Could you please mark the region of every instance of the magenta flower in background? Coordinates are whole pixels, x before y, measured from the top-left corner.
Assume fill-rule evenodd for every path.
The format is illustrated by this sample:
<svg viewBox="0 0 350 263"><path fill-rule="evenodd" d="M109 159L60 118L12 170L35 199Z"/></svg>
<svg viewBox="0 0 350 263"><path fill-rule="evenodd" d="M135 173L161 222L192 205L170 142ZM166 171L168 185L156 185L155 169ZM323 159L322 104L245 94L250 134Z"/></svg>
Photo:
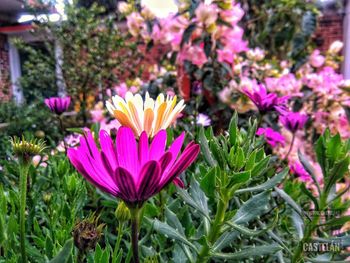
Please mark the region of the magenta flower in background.
<svg viewBox="0 0 350 263"><path fill-rule="evenodd" d="M98 149L90 131L86 131L85 135L80 138L80 146L76 149L70 148L68 151L68 157L73 165L79 172L83 176L92 184L103 191L121 199L131 207L141 207L144 202L151 197L159 192L171 182L183 187L183 183L178 176L189 167L195 161L201 147L193 142L190 142L181 154L179 154L184 141L184 133L174 140L171 146L166 151L166 131L162 130L157 133L149 145L146 132L142 133L137 143L131 128L121 126L118 130L115 146L107 131L101 130L99 136L101 150Z"/></svg>
<svg viewBox="0 0 350 263"><path fill-rule="evenodd" d="M62 98L60 97L53 97L46 99L45 98L45 103L50 110L54 113L58 115L62 114L64 112L69 108L71 100L71 98L67 96L67 97Z"/></svg>
<svg viewBox="0 0 350 263"><path fill-rule="evenodd" d="M266 113L266 112L274 110L279 107L283 106L284 102L289 98L287 96L281 97L277 97L279 96L275 93L268 93L264 85L261 84L256 86L258 87L252 92L246 88L243 88L243 92L256 106L260 112L261 113Z"/></svg>
<svg viewBox="0 0 350 263"><path fill-rule="evenodd" d="M287 129L291 132L294 133L298 130L302 129L307 121L308 120L308 116L304 114L297 112L284 112L284 114L280 116L280 121L284 126Z"/></svg>
<svg viewBox="0 0 350 263"><path fill-rule="evenodd" d="M290 169L291 173L298 177L301 181L306 182L310 182L311 180L311 176L309 174L299 162L294 162L293 164L289 164Z"/></svg>
<svg viewBox="0 0 350 263"><path fill-rule="evenodd" d="M259 128L255 134L259 136L264 135L266 142L272 147L278 146L276 145L279 144L283 146L285 145L285 138L278 132L270 128Z"/></svg>

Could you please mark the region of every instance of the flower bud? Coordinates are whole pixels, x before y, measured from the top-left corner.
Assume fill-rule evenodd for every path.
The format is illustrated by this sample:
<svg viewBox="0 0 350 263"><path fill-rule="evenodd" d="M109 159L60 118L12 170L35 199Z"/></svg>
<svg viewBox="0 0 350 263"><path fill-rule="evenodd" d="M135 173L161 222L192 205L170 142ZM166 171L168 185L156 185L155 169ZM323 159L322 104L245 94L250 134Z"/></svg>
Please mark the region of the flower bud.
<svg viewBox="0 0 350 263"><path fill-rule="evenodd" d="M50 203L50 202L52 198L52 194L50 193L45 193L43 196L43 200L46 204Z"/></svg>
<svg viewBox="0 0 350 263"><path fill-rule="evenodd" d="M153 20L155 17L154 13L148 8L147 7L143 7L142 11L141 12L141 16L146 20Z"/></svg>
<svg viewBox="0 0 350 263"><path fill-rule="evenodd" d="M130 218L131 217L129 208L127 207L123 201L119 202L118 206L115 212L115 215L118 221L123 222L125 222L129 220Z"/></svg>
<svg viewBox="0 0 350 263"><path fill-rule="evenodd" d="M218 6L222 9L224 10L228 10L232 9L232 1L223 1L219 3L218 2Z"/></svg>
<svg viewBox="0 0 350 263"><path fill-rule="evenodd" d="M214 23L210 25L206 28L206 30L209 34L210 32L210 34L215 32L217 27L215 23Z"/></svg>
<svg viewBox="0 0 350 263"><path fill-rule="evenodd" d="M131 13L133 9L131 4L130 4L126 2L120 2L118 5L118 11L123 14L127 15Z"/></svg>
<svg viewBox="0 0 350 263"><path fill-rule="evenodd" d="M93 215L76 224L72 232L75 246L80 250L78 251L84 252L84 253L90 250L94 250L96 246L102 235L102 230L104 226L104 224L97 225L98 218Z"/></svg>
<svg viewBox="0 0 350 263"><path fill-rule="evenodd" d="M36 136L34 137L41 138L45 138L45 132L41 130L37 130L34 135Z"/></svg>

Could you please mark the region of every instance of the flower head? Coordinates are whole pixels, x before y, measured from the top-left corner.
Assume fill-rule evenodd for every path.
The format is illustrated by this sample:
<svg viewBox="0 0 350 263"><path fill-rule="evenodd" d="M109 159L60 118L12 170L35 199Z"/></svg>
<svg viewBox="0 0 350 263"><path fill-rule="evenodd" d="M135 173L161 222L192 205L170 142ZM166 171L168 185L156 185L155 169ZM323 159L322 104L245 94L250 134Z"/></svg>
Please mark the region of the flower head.
<svg viewBox="0 0 350 263"><path fill-rule="evenodd" d="M197 20L206 26L210 26L212 24L216 22L218 15L217 11L217 7L214 5L207 5L203 3L201 3L197 8L195 12Z"/></svg>
<svg viewBox="0 0 350 263"><path fill-rule="evenodd" d="M278 144L284 146L285 142L285 138L278 132L270 128L259 128L255 134L259 136L264 135L266 141L271 147L275 147Z"/></svg>
<svg viewBox="0 0 350 263"><path fill-rule="evenodd" d="M287 96L281 97L277 97L279 96L275 93L268 93L264 85L261 84L256 86L258 87L252 92L247 89L248 88L243 88L243 92L256 106L261 113L265 113L269 111L271 111L277 108L283 104L288 98Z"/></svg>
<svg viewBox="0 0 350 263"><path fill-rule="evenodd" d="M63 97L65 98L57 97L50 97L52 98L45 99L45 103L50 110L54 113L58 115L62 114L64 112L68 109L70 105L71 99L70 97Z"/></svg>
<svg viewBox="0 0 350 263"><path fill-rule="evenodd" d="M316 68L320 67L324 64L325 60L325 57L321 55L319 50L314 50L310 56L309 59L310 64L314 67Z"/></svg>
<svg viewBox="0 0 350 263"><path fill-rule="evenodd" d="M210 126L211 124L211 120L208 115L207 115L200 113L199 113L196 119L196 123L199 125L202 125L203 127Z"/></svg>
<svg viewBox="0 0 350 263"><path fill-rule="evenodd" d="M101 150L98 149L90 131L86 131L85 136L81 136L80 146L76 149L68 149L68 156L74 167L92 184L103 191L121 199L130 207L140 207L148 199L160 191L170 183L173 182L180 186L184 186L179 176L196 158L200 150L199 146L193 142L189 143L181 155L179 155L184 139L184 132L177 138L167 150L165 150L167 136L165 130L159 130L149 146L147 133L143 131L137 143L131 128L126 127L122 127L117 131L116 146L106 131L101 130L99 136L99 141L101 146Z"/></svg>
<svg viewBox="0 0 350 263"><path fill-rule="evenodd" d="M309 174L299 162L294 162L294 163L289 165L290 167L291 173L298 177L301 181L306 182L310 182L311 180L311 176Z"/></svg>
<svg viewBox="0 0 350 263"><path fill-rule="evenodd" d="M92 215L82 221L77 223L74 227L73 231L72 232L75 246L81 251L84 252L95 249L95 248L103 233L103 230L104 224L98 224L98 219L99 218L94 215Z"/></svg>
<svg viewBox="0 0 350 263"><path fill-rule="evenodd" d="M134 95L130 92L127 92L124 99L117 95L112 98L112 103L108 101L106 102L106 106L109 111L123 126L130 127L136 136L139 137L144 130L149 137L153 137L159 130L168 128L176 119L185 106L183 100L176 104L177 100L177 96L173 97L168 96L165 98L163 94L160 94L155 101L146 92L146 97L144 101L139 94Z"/></svg>
<svg viewBox="0 0 350 263"><path fill-rule="evenodd" d="M22 135L22 139L19 138L15 136L15 137L11 138L11 142L13 149L14 154L19 157L24 159L25 161L29 161L30 157L32 157L39 154L46 148L45 143L42 139L36 139L36 138L28 140L23 136Z"/></svg>
<svg viewBox="0 0 350 263"><path fill-rule="evenodd" d="M284 112L284 114L280 116L280 120L281 122L284 126L287 129L291 132L294 133L298 130L302 129L308 119L308 116L304 114L297 112Z"/></svg>

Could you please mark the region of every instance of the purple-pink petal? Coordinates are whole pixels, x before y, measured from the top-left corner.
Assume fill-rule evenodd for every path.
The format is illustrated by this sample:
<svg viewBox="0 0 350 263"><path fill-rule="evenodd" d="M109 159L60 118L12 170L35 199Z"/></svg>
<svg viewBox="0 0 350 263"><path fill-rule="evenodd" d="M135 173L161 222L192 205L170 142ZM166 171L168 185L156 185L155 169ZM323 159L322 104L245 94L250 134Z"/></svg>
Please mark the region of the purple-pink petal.
<svg viewBox="0 0 350 263"><path fill-rule="evenodd" d="M141 170L139 178L140 178L139 184L137 188L138 192L138 199L141 200L146 200L156 192L161 174L161 169L159 164L157 161L151 160L144 165Z"/></svg>
<svg viewBox="0 0 350 263"><path fill-rule="evenodd" d="M183 171L187 169L197 157L199 153L200 149L199 145L194 144L187 146L184 151L171 169L170 169L168 173L164 174L162 178L161 179L160 188L164 187L169 183L176 177L180 175Z"/></svg>
<svg viewBox="0 0 350 263"><path fill-rule="evenodd" d="M151 142L149 155L151 160L159 160L159 158L163 155L165 151L166 141L167 135L165 130L160 130L154 137L152 142Z"/></svg>
<svg viewBox="0 0 350 263"><path fill-rule="evenodd" d="M137 191L135 183L133 177L127 170L122 167L118 167L115 172L112 176L115 183L118 187L120 195L122 196L124 200L128 200L128 202L133 202L137 200Z"/></svg>
<svg viewBox="0 0 350 263"><path fill-rule="evenodd" d="M101 153L103 153L110 165L112 170L114 171L118 165L118 160L116 156L116 153L113 142L109 135L105 130L101 130L99 134L100 136Z"/></svg>
<svg viewBox="0 0 350 263"><path fill-rule="evenodd" d="M131 173L133 177L135 182L137 182L139 169L138 156L137 152L138 152L136 141L133 133L131 129L126 127L121 127L118 129L116 141L117 147L117 155L119 166L124 168Z"/></svg>
<svg viewBox="0 0 350 263"><path fill-rule="evenodd" d="M143 131L140 136L139 141L138 148L139 164L141 168L149 159L149 152L148 137L146 132L144 131Z"/></svg>

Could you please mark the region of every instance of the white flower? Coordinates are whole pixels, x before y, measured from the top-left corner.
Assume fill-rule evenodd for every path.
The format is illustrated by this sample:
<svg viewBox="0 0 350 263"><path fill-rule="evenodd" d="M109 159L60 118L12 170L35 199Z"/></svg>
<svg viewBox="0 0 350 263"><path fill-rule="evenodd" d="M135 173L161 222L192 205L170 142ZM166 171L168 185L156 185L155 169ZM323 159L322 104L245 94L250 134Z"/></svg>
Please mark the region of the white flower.
<svg viewBox="0 0 350 263"><path fill-rule="evenodd" d="M199 113L196 119L196 123L199 125L202 125L203 127L210 126L211 124L211 120L207 115L200 113Z"/></svg>
<svg viewBox="0 0 350 263"><path fill-rule="evenodd" d="M184 99L177 103L177 97L164 96L163 94L159 94L156 100L152 99L147 92L144 100L140 94L133 95L131 92L126 92L125 99L117 95L113 97L111 102L107 100L106 105L108 110L119 122L123 126L131 127L136 136L141 136L142 131L146 131L149 136L153 137L159 130L168 128L172 124L173 124L185 106Z"/></svg>
<svg viewBox="0 0 350 263"><path fill-rule="evenodd" d="M328 53L335 54L339 53L339 52L343 47L343 42L342 42L338 40L334 41L330 46L328 51L330 52Z"/></svg>

